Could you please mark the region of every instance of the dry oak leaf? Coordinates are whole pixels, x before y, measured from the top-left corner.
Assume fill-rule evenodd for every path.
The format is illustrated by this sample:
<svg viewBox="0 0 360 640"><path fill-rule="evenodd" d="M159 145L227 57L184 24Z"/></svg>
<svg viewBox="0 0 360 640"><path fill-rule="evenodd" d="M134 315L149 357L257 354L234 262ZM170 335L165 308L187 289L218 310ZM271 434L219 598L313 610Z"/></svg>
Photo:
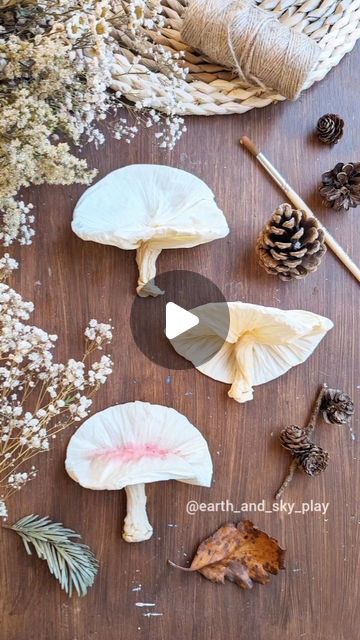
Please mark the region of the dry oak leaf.
<svg viewBox="0 0 360 640"><path fill-rule="evenodd" d="M227 523L222 526L212 535L201 543L189 568L184 568L170 561L171 565L184 571L191 572L197 571L210 581L224 584L225 578L244 589L251 589L255 581L262 584L268 583L270 578L269 574L277 574L280 569L284 569L283 561L285 550L280 547L276 539L269 536L264 532L256 528L251 521L247 520L236 523Z"/></svg>

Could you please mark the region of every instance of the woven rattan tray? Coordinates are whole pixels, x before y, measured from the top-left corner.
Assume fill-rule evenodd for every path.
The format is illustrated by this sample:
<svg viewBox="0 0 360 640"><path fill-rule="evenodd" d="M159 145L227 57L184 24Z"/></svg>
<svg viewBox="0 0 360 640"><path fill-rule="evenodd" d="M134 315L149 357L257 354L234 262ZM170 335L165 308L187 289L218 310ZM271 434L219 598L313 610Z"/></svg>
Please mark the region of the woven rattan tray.
<svg viewBox="0 0 360 640"><path fill-rule="evenodd" d="M165 26L160 33L151 33L153 40L175 51L184 51L186 63L189 69L188 81L183 83L177 91L177 101L179 105L179 112L187 114L208 115L243 113L255 107L262 107L286 98L269 89L264 90L240 81L232 71L215 64L182 42L180 34L182 22L187 0L163 0ZM333 67L337 65L345 54L351 51L360 35L360 0L308 0L304 2L297 0L256 0L259 7L275 13L278 18L289 27L305 33L319 44L322 50L319 60L304 88L308 88L315 82L321 80ZM166 96L166 85L161 73L156 72L151 59L131 67L131 73L127 73L136 53L132 48L131 43L119 43L119 49L113 69L113 88L121 90L131 102L136 102L139 98L150 97L152 105L160 107Z"/></svg>

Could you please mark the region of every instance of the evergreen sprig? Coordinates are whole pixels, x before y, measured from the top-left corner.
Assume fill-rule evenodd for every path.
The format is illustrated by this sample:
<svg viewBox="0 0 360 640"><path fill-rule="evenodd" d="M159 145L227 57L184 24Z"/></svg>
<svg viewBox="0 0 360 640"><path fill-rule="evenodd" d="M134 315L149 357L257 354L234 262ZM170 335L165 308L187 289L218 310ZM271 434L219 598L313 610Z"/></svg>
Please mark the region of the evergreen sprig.
<svg viewBox="0 0 360 640"><path fill-rule="evenodd" d="M91 549L86 545L73 541L72 538L80 538L81 536L71 529L64 527L61 523L53 522L47 517L42 517L32 514L22 518L14 524L6 526L17 533L21 537L28 555L33 555L29 545L33 546L39 559L46 560L51 574L58 580L63 590L71 597L74 588L79 596L85 596L89 587L93 585L99 564Z"/></svg>

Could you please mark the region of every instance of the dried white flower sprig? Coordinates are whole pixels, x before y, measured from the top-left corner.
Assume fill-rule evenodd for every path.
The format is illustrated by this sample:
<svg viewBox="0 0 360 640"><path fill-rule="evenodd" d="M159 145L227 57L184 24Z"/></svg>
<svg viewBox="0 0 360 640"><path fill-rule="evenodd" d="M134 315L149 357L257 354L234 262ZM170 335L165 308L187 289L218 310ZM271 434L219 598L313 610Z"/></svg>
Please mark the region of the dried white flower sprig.
<svg viewBox="0 0 360 640"><path fill-rule="evenodd" d="M37 472L34 466L29 466L29 461L37 454L48 450L59 432L88 416L94 393L105 383L112 370L112 360L107 354L94 361L92 355L112 341L112 326L92 319L85 331L86 344L83 358L78 361L70 358L66 364L54 363L52 351L58 336L49 334L40 328L27 323L33 308L32 302L25 302L19 294L5 283L0 282L0 517L7 517L7 499L35 477ZM17 267L17 263L6 254L0 261L0 281L6 278L13 269Z"/></svg>
<svg viewBox="0 0 360 640"><path fill-rule="evenodd" d="M89 184L97 172L89 169L85 160L76 157L67 142L80 147L86 142L93 142L97 147L106 139L99 127L110 114L112 136L130 143L141 125L148 127L156 125L155 136L162 148L172 148L185 128L179 112L177 89L184 81L186 74L179 61L180 54L172 54L160 45L151 43L149 31L157 32L163 23L160 0L0 0L0 209L2 216L0 239L8 247L16 238L22 244L30 244L34 232L32 206L17 197L21 189L32 184ZM134 99L135 122L128 122L129 104L122 90L110 91L115 52L121 51L121 39L138 53L130 64L127 74L138 73L135 68L146 58L151 58L153 70L159 70L165 90L161 102L155 90L153 99L142 97L140 89ZM144 73L153 74L143 65Z"/></svg>

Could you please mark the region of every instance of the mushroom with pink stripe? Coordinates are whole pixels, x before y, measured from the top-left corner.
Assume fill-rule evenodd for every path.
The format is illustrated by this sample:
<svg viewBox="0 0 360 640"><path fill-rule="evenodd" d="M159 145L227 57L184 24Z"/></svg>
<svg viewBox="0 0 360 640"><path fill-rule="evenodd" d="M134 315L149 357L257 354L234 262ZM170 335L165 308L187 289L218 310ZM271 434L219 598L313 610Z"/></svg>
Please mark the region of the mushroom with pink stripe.
<svg viewBox="0 0 360 640"><path fill-rule="evenodd" d="M153 530L147 516L145 484L172 479L185 483L209 487L211 483L212 473L212 463L206 440L197 428L191 424L185 416L171 408L138 401L110 407L88 418L72 437L68 445L65 466L70 477L84 487L95 490L120 490L125 488L127 499L127 513L124 524L123 537L127 542L138 542L146 540L152 536Z"/></svg>

